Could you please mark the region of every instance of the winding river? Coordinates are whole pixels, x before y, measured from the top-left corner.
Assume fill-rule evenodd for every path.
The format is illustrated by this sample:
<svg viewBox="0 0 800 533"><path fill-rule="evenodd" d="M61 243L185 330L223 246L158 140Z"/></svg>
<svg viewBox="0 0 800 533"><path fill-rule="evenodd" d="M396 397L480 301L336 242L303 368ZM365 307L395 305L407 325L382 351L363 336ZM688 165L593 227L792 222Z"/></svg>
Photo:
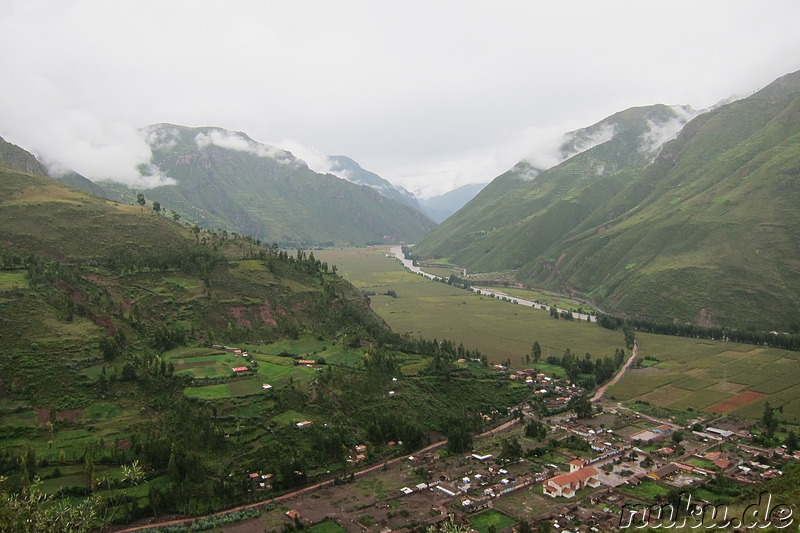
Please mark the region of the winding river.
<svg viewBox="0 0 800 533"><path fill-rule="evenodd" d="M549 310L549 308L533 301L515 297L498 290L486 288L477 288L471 287L470 290L479 294L492 294L499 298L505 298L516 304L543 310ZM402 263L407 268L413 272L430 279L438 281L440 277L425 272L413 264L413 261L405 258L402 252L402 246L397 245L390 248L390 253ZM592 322L596 322L596 316L573 312L573 316L577 319L586 321L587 319ZM559 313L568 311L567 310L557 309Z"/></svg>

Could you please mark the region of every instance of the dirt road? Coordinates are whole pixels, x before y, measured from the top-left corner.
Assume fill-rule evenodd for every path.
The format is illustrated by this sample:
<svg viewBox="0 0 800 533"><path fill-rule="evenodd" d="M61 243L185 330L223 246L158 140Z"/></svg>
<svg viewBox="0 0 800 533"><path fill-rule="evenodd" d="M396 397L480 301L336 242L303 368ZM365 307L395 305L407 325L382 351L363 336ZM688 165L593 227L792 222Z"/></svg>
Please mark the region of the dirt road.
<svg viewBox="0 0 800 533"><path fill-rule="evenodd" d="M599 401L603 396L607 388L617 382L621 378L631 365L635 359L638 353L638 342L634 341L634 346L631 355L627 361L614 377L608 382L599 388L592 397L590 401L595 402Z"/></svg>

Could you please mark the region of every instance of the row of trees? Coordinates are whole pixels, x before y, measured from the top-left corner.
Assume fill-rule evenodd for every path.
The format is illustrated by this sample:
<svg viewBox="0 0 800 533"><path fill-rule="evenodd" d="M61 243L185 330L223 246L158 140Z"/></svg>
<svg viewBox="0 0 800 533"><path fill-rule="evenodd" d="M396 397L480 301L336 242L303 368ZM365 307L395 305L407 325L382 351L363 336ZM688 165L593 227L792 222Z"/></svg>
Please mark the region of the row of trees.
<svg viewBox="0 0 800 533"><path fill-rule="evenodd" d="M616 330L626 328L635 331L694 338L717 340L767 346L796 351L800 351L800 334L794 333L779 333L749 329L741 329L721 327L707 327L694 324L676 323L664 323L641 319L626 319L600 313L597 318L598 325L607 329Z"/></svg>
<svg viewBox="0 0 800 533"><path fill-rule="evenodd" d="M571 381L580 384L583 388L590 389L611 379L625 361L625 351L619 348L615 350L614 356L593 359L590 353L586 353L583 357L573 354L568 347L561 356L550 356L546 358L546 363L563 367ZM533 347L533 352L534 361L538 361L541 356L541 348L536 341Z"/></svg>

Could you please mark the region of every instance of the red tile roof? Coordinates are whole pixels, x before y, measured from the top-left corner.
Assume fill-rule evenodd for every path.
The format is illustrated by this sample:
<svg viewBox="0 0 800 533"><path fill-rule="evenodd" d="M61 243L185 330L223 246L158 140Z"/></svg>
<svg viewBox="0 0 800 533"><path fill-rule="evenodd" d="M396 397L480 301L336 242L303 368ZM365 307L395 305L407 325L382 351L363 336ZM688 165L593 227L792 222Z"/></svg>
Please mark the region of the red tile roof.
<svg viewBox="0 0 800 533"><path fill-rule="evenodd" d="M567 473L556 476L548 480L546 482L563 487L568 485L572 485L573 483L584 482L591 477L599 475L597 471L594 467L588 466L571 473Z"/></svg>

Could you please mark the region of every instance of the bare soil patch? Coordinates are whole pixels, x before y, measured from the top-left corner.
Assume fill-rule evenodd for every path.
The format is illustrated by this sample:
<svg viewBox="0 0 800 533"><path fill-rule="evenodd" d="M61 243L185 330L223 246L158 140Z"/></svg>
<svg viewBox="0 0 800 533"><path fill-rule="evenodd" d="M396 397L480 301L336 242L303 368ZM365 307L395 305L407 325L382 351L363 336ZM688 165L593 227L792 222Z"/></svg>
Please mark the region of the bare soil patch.
<svg viewBox="0 0 800 533"><path fill-rule="evenodd" d="M76 408L74 409L70 409L58 411L56 414L56 420L63 421L74 422L83 419L85 415L85 410L82 408ZM50 413L48 409L40 408L35 409L37 420L39 425L44 426L50 419Z"/></svg>
<svg viewBox="0 0 800 533"><path fill-rule="evenodd" d="M729 412L758 400L766 396L766 394L750 390L736 395L723 401L713 405L707 408L707 411L716 414L723 414Z"/></svg>

